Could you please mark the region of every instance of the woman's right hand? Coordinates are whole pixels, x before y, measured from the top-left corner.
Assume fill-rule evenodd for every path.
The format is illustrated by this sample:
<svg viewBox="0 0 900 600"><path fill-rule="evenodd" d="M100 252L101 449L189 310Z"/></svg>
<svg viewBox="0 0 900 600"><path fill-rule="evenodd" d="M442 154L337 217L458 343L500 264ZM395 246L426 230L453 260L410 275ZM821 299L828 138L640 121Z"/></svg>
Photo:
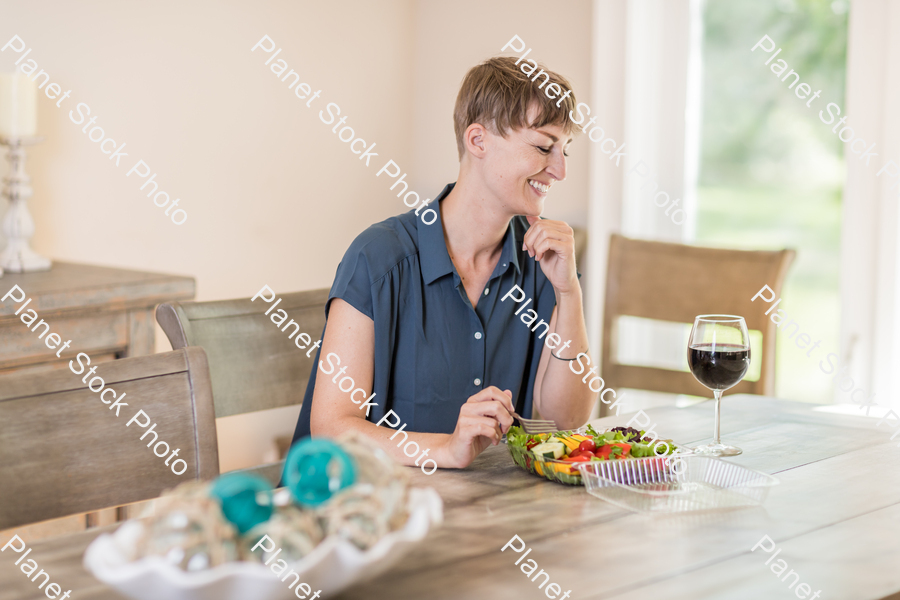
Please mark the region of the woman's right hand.
<svg viewBox="0 0 900 600"><path fill-rule="evenodd" d="M513 407L511 401L512 394L510 390L502 391L493 385L470 397L461 408L455 430L448 440L444 448L446 467L465 468L488 446L500 443L502 437L513 423Z"/></svg>

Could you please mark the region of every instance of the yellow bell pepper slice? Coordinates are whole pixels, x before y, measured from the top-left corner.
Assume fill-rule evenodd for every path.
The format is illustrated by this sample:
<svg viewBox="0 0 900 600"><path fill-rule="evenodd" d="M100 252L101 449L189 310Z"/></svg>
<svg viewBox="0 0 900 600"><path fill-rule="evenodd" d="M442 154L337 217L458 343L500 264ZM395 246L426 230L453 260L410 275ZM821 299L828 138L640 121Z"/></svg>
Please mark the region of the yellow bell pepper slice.
<svg viewBox="0 0 900 600"><path fill-rule="evenodd" d="M566 437L556 436L570 451L577 449L581 442L570 437Z"/></svg>
<svg viewBox="0 0 900 600"><path fill-rule="evenodd" d="M555 472L561 473L572 474L576 472L574 469L573 463L552 463Z"/></svg>

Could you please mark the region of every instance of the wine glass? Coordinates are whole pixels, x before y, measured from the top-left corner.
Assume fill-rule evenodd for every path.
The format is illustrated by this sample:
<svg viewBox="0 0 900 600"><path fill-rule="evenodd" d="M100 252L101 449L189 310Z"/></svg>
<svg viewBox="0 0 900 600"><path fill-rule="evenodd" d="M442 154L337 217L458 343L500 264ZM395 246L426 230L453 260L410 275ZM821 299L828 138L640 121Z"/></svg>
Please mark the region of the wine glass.
<svg viewBox="0 0 900 600"><path fill-rule="evenodd" d="M713 443L693 448L693 453L710 456L734 456L743 453L740 448L722 444L720 438L720 406L722 393L739 383L747 372L750 362L750 350L749 337L745 322L742 317L730 315L700 315L695 318L688 346L688 363L695 378L704 386L713 391L715 402L715 426Z"/></svg>

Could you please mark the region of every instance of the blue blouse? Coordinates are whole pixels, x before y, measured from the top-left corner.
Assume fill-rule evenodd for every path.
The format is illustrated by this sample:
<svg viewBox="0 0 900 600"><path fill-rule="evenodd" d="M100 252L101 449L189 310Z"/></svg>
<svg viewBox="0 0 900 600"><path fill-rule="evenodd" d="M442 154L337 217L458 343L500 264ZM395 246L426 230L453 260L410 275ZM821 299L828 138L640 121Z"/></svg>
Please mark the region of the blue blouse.
<svg viewBox="0 0 900 600"><path fill-rule="evenodd" d="M461 407L472 395L490 385L511 390L516 410L525 417L531 416L535 379L547 328L539 323L539 318L549 324L556 302L554 289L537 262L521 249L528 222L523 216L513 218L505 235L500 258L474 309L449 255L444 238L441 215L438 209L436 222L425 224L411 211L371 226L355 239L339 264L326 307L326 320L331 300L339 297L374 321L374 406L367 419L376 423L391 408L410 431L453 433ZM294 442L310 435L310 415L321 350L318 350L294 436ZM526 295L520 304L513 300L523 296L517 291L503 302L501 298L517 285ZM432 206L443 200L456 184L447 184ZM348 365L347 375L353 376L354 365Z"/></svg>

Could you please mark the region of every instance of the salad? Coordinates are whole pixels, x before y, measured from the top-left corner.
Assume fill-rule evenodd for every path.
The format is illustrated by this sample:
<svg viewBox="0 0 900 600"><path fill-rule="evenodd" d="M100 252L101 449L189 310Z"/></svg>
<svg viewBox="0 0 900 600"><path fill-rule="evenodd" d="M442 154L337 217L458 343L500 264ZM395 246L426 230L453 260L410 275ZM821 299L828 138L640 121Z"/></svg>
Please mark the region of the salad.
<svg viewBox="0 0 900 600"><path fill-rule="evenodd" d="M511 427L507 434L508 449L519 466L530 472L553 480L576 485L581 483L581 477L576 465L582 462L663 456L676 453L677 448L671 440L661 440L645 436L645 431L627 427L615 427L600 433L589 424L583 432L563 431L553 433L528 434L520 427Z"/></svg>

